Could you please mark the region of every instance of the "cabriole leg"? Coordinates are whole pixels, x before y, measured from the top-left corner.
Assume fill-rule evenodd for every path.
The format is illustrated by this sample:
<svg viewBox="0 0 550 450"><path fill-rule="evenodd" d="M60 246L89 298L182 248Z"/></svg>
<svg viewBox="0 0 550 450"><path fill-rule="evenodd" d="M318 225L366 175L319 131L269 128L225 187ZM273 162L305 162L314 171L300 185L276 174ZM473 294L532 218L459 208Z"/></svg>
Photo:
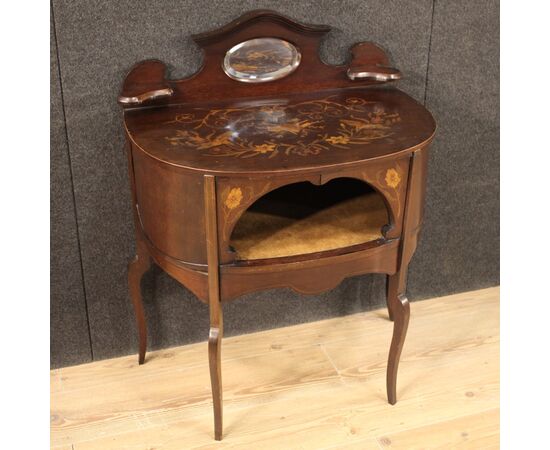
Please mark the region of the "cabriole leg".
<svg viewBox="0 0 550 450"><path fill-rule="evenodd" d="M403 346L407 332L410 314L410 306L407 298L403 295L399 295L393 303L392 308L394 326L392 340L388 359L387 374L387 390L388 402L393 405L397 400L396 391L398 367Z"/></svg>
<svg viewBox="0 0 550 450"><path fill-rule="evenodd" d="M208 344L210 372L212 391L214 415L215 435L216 440L222 440L223 420L223 396L222 387L221 364L221 346L223 334L223 317L221 305L219 305L216 312L213 315L211 311L211 320Z"/></svg>
<svg viewBox="0 0 550 450"><path fill-rule="evenodd" d="M388 275L386 282L386 300L389 318L390 322L394 320L393 308L393 304L398 295L398 287L399 277L397 273L393 275Z"/></svg>
<svg viewBox="0 0 550 450"><path fill-rule="evenodd" d="M223 399L222 390L221 363L221 342L223 335L223 320L222 307L220 299L220 283L217 230L216 196L216 185L215 178L209 174L204 177L205 213L208 271L209 312L210 320L210 328L208 344L210 373L213 399L215 434L215 440L221 440L223 431L222 404Z"/></svg>
<svg viewBox="0 0 550 450"><path fill-rule="evenodd" d="M133 261L129 264L128 271L128 276L129 290L135 313L139 338L139 364L143 364L145 359L147 340L147 334L145 314L144 309L141 290L141 281L143 276L151 266L151 259L147 252L142 246L138 244L136 255Z"/></svg>
<svg viewBox="0 0 550 450"><path fill-rule="evenodd" d="M394 274L387 277L387 302L390 318L394 323L393 333L388 360L387 371L387 390L388 402L393 405L397 400L396 391L398 367L402 350L407 332L410 314L410 306L405 293L408 266L404 265Z"/></svg>

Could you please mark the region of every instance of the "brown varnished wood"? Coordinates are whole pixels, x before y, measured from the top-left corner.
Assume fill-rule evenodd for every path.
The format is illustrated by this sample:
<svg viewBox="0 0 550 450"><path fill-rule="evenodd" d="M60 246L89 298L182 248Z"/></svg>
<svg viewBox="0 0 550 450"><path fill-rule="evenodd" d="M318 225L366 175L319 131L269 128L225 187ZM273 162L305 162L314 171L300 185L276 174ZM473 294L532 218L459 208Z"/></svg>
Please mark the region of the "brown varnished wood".
<svg viewBox="0 0 550 450"><path fill-rule="evenodd" d="M147 345L147 329L146 320L141 289L141 281L144 275L149 269L151 265L151 258L146 245L142 229L139 223L139 214L137 208L137 203L133 161L131 149L131 145L127 142L125 146L128 160L129 178L131 187L132 199L132 209L134 221L136 240L136 254L134 258L130 263L128 267L128 281L129 291L134 310L137 326L139 346L139 353L138 360L139 364L144 364Z"/></svg>
<svg viewBox="0 0 550 450"><path fill-rule="evenodd" d="M251 24L262 22L266 24L274 23L286 28L296 31L300 37L304 35L323 35L331 30L331 26L325 25L300 23L278 12L266 9L260 9L247 12L229 23L217 29L195 34L192 37L195 42L203 47L216 42L227 42L227 38L231 38L234 33L244 29ZM258 36L264 36L268 34L264 32Z"/></svg>
<svg viewBox="0 0 550 450"><path fill-rule="evenodd" d="M208 276L207 265L197 264L189 264L171 257L163 253L153 246L149 240L145 239L148 251L155 263L176 280L192 292L198 299L204 303L208 303Z"/></svg>
<svg viewBox="0 0 550 450"><path fill-rule="evenodd" d="M426 192L427 168L429 149L425 148L414 152L410 155L411 160L409 180L410 180L407 190L407 206L405 212L406 216L404 222L401 244L399 267L395 275L388 276L387 285L387 302L390 320L393 320L392 305L397 297L404 294L406 289L407 273L407 268L416 248L422 223L425 192Z"/></svg>
<svg viewBox="0 0 550 450"><path fill-rule="evenodd" d="M221 367L221 343L223 335L223 318L220 297L220 287L219 264L217 237L216 188L216 182L214 176L206 175L204 185L206 236L206 244L208 260L208 299L210 323L208 346L210 372L212 389L215 429L215 440L222 440L222 400L223 402Z"/></svg>
<svg viewBox="0 0 550 450"><path fill-rule="evenodd" d="M147 345L147 332L146 321L141 290L141 281L143 276L149 269L151 265L151 260L147 251L141 242L137 246L136 255L133 260L129 265L128 270L128 284L136 318L139 340L139 364L143 364L145 360L146 349Z"/></svg>
<svg viewBox="0 0 550 450"><path fill-rule="evenodd" d="M136 241L136 257L129 267L129 286L137 321L140 341L139 362L144 361L147 337L140 285L142 277L153 261L208 305L210 320L208 350L213 399L215 439L222 439L222 383L220 357L223 334L222 304L247 293L269 288L288 287L302 294L316 294L337 286L344 278L371 272L387 274L387 307L394 326L387 367L388 402L396 403L397 371L409 321L410 309L406 294L407 267L415 251L422 222L429 145L435 133L435 123L429 111L400 90L381 85L400 76L398 69L392 68L387 54L374 43L359 43L352 47L348 65L332 66L322 62L318 53L319 43L330 27L301 24L272 11L261 10L248 13L218 30L193 36L203 52L203 65L199 72L182 80L167 80L165 64L153 59L135 65L125 80L118 102L123 106ZM233 231L243 215L253 212L256 201L271 208L267 215L278 214L268 200L274 198L286 208L299 204L270 195L279 188L291 188L290 198L298 193L336 202L359 198L359 208L347 215L349 227L334 219L332 209L325 208L330 226L324 229L326 214L315 224L314 246L294 246L301 251L270 255L266 239L263 251L248 259L231 248ZM301 63L291 74L277 80L255 84L239 82L226 75L221 65L227 50L244 41L261 37L280 38L295 46L301 54ZM316 214L325 202L306 201L305 214ZM372 222L354 221L370 206ZM359 240L347 229L359 224ZM246 231L247 243L255 244L255 235ZM302 221L301 229L311 230L311 222ZM290 214L283 220L302 220ZM328 235L331 225L338 239ZM294 186L307 186L303 192Z"/></svg>
<svg viewBox="0 0 550 450"><path fill-rule="evenodd" d="M235 254L229 249L230 238L232 230L244 211L248 208L258 199L269 192L279 187L289 184L307 181L313 184L320 184L320 177L316 174L307 175L280 177L252 178L248 177L244 178L240 177L217 177L218 197L217 211L219 220L219 239L220 261L225 264L235 261Z"/></svg>
<svg viewBox="0 0 550 450"><path fill-rule="evenodd" d="M407 276L407 268L416 248L419 234L421 229L427 174L428 148L424 148L411 154L411 160L409 182L407 193L407 204L404 213L405 215L399 255L398 269L396 274L388 276L387 285L387 302L390 320L393 320L393 314L392 309L397 297L401 295L405 295Z"/></svg>
<svg viewBox="0 0 550 450"><path fill-rule="evenodd" d="M403 295L399 295L394 303L392 310L394 325L393 332L388 361L387 372L387 378L386 382L388 402L393 405L397 402L397 373L400 359L407 331L410 315L410 306L407 298Z"/></svg>
<svg viewBox="0 0 550 450"><path fill-rule="evenodd" d="M144 233L154 245L159 250L173 258L194 264L206 264L206 250L204 244L205 235L204 226L204 205L195 199L202 198L203 186L203 177L197 174L185 172L150 157L137 148L132 147L136 187L136 197L139 208L139 215ZM193 240L188 238L194 236Z"/></svg>
<svg viewBox="0 0 550 450"><path fill-rule="evenodd" d="M389 67L389 59L386 53L379 47L375 44L370 42L357 43L351 48L352 60L348 68L347 73L348 77L353 80L363 79L384 82L397 80L401 78L401 72L395 68Z"/></svg>
<svg viewBox="0 0 550 450"><path fill-rule="evenodd" d="M194 40L203 51L203 64L199 72L187 78L179 80L167 80L164 71L157 60L147 60L134 66L127 76L121 94L123 107L133 107L139 105L123 99L137 97L141 91L148 92L158 89L171 88L174 94L166 97L148 100L144 104L169 104L192 103L224 99L229 95L234 98L247 98L265 95L276 95L282 92L287 93L316 92L332 88L342 88L352 86L368 86L383 83L377 80L350 80L347 75L348 65L328 65L321 60L318 50L323 36L330 31L330 27L313 25L300 24L275 12L266 10L258 10L246 14L221 29L193 36ZM249 85L230 79L223 71L220 62L230 48L244 41L260 37L280 38L293 44L301 51L302 62L296 71L289 76L272 83ZM216 85L214 90L209 88Z"/></svg>
<svg viewBox="0 0 550 450"><path fill-rule="evenodd" d="M394 327L392 341L388 358L387 379L387 391L389 404L395 404L397 400L397 372L401 353L407 331L410 314L410 306L406 294L406 286L408 265L416 247L422 219L423 202L425 193L427 173L427 160L428 152L426 148L412 153L408 191L404 215L403 234L400 245L397 273L388 275L387 288L387 301L390 320L394 321Z"/></svg>
<svg viewBox="0 0 550 450"><path fill-rule="evenodd" d="M428 157L429 155L429 147L412 152L412 163L408 199L403 237L403 247L402 252L403 266L406 267L412 258L417 246L422 224L426 190Z"/></svg>
<svg viewBox="0 0 550 450"><path fill-rule="evenodd" d="M404 205L406 199L410 156L406 155L402 157L385 158L381 160L372 160L362 164L357 164L355 168L324 173L321 176L321 184L337 178L346 177L355 178L364 181L375 189L381 194L385 201L389 212L391 221L388 226L384 231L384 238L389 239L400 238L402 228Z"/></svg>
<svg viewBox="0 0 550 450"><path fill-rule="evenodd" d="M294 261L257 265L227 265L221 266L221 280L222 298L224 303L244 294L264 289L280 287L289 287L302 294L317 294L335 287L345 278L364 273L394 273L396 269L398 250L398 241L394 240L380 244L372 244L364 250L339 255L325 256L321 258L304 261Z"/></svg>
<svg viewBox="0 0 550 450"><path fill-rule="evenodd" d="M306 181L316 185L322 185L337 178L354 178L364 181L379 192L383 197L387 205L391 220L384 232L384 236L388 239L394 239L400 237L406 195L409 166L409 155L398 159L372 161L359 165L355 168L341 171L313 173L295 176L258 178L218 177L219 196L218 209L220 235L219 240L221 263L227 263L235 260L235 255L229 248L229 243L232 230L242 214L248 208L258 199L269 192L281 186ZM321 255L310 255L315 259Z"/></svg>
<svg viewBox="0 0 550 450"><path fill-rule="evenodd" d="M395 89L381 88L376 89L352 88L313 93L266 97L250 100L233 100L157 108L134 109L125 111L125 122L128 134L134 145L155 159L190 171L231 176L247 174L252 177L272 174L307 173L323 170L349 168L366 161L405 154L430 142L435 129L434 120L424 107L407 95Z"/></svg>
<svg viewBox="0 0 550 450"><path fill-rule="evenodd" d="M173 96L173 90L164 79L165 65L161 61L151 60L146 64L138 64L131 70L126 79L121 93L118 98L119 103L123 105L131 105L135 106L158 99Z"/></svg>

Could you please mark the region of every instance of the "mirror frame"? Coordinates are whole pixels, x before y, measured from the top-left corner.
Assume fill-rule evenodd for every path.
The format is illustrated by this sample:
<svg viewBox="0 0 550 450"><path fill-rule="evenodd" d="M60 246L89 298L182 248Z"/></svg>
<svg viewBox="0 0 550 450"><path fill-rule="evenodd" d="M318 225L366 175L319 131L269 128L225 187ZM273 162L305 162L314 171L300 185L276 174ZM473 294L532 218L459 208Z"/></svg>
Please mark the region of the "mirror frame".
<svg viewBox="0 0 550 450"><path fill-rule="evenodd" d="M251 83L261 83L273 81L284 78L294 72L300 64L301 60L301 53L295 45L281 38L265 37L261 37L244 41L237 44L230 48L226 53L222 63L222 67L225 74L232 79L240 82ZM237 51L247 44L254 43L260 43L257 41L263 41L278 44L289 49L291 53L292 59L291 63L275 71L267 72L263 75L252 74L245 72L236 70L232 65L231 59Z"/></svg>

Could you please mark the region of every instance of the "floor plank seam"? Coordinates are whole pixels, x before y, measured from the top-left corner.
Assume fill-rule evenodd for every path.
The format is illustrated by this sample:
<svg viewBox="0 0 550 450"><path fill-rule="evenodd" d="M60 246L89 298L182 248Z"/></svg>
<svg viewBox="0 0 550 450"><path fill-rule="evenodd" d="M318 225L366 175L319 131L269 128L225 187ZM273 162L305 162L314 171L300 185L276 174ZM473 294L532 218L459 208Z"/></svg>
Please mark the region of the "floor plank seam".
<svg viewBox="0 0 550 450"><path fill-rule="evenodd" d="M345 322L349 321L353 322L362 316L367 316L378 311L385 311L385 308L380 308L379 310L375 310L353 314L339 318L327 319L327 322ZM225 362L232 361L271 353L273 351L277 352L296 348L297 349L307 347L312 344L304 344L275 350L275 349L244 356L226 359L222 361ZM345 338L322 340L318 342L314 342L314 344L320 344L337 343L349 340L349 337ZM92 364L96 364L101 365L110 360L105 360L94 363L90 363L77 366L70 366L65 369L73 370L78 367L88 366ZM253 336L255 340L262 335L268 335L271 330L248 334L246 338ZM65 368L60 368L58 369L53 369L52 372L59 374L59 381L62 386L64 381L60 378ZM200 367L208 364L207 362L203 363L196 363L181 369L181 370L185 370L188 368ZM285 327L285 329L305 326L312 324L317 324L320 322L313 322L304 324ZM165 352L182 347L180 346L161 350L157 350L157 352ZM450 296L438 298L438 307L443 303L446 298ZM231 336L224 341L225 345L230 345ZM461 301L472 300L479 300L474 297L470 298L461 299ZM385 317L380 316L373 320L377 322ZM487 290L496 289L494 288L488 288L474 292L481 292ZM202 343L196 344L189 344L192 345L206 345L206 342ZM64 392L72 392L79 389L72 389ZM175 369L165 368L162 371L174 370ZM157 372L148 376L155 376L161 372ZM492 300L498 304L498 298ZM114 358L111 360L117 360L121 358ZM242 339L242 335L237 337Z"/></svg>
<svg viewBox="0 0 550 450"><path fill-rule="evenodd" d="M342 378L340 371L335 364L329 355L325 348L323 344L318 344L321 349L328 360L336 372L339 378L343 381Z"/></svg>
<svg viewBox="0 0 550 450"><path fill-rule="evenodd" d="M148 419L148 416L155 415L164 412L160 410L155 410L153 411L147 411L136 413L130 413L126 418L134 418L139 425L139 429L140 431L158 427L162 425L171 425L181 423L181 418L175 418L171 420L163 420L162 424L158 423L149 423L149 425L145 425L142 419ZM235 410L240 411L248 409L253 409L261 407L264 403L260 402L256 405L245 404L243 405L239 405L240 399L230 399L225 401L225 406L231 406ZM212 401L192 405L184 406L178 409L185 409L194 407L198 408L210 405L211 407ZM207 410L203 412L197 412L194 417L210 417L212 413L208 407ZM74 442L78 444L88 443L94 441L98 438L92 437L92 438L78 439ZM101 435L101 438L107 438L120 435L120 432L115 431L113 432L108 432ZM275 404L280 402L289 401L284 397L269 400L268 404ZM300 391L303 385L298 385L297 387L289 389L286 391L295 390ZM319 380L318 382L306 383L309 385L322 383L330 380ZM254 397L254 400L263 398L262 397L267 394L259 394Z"/></svg>
<svg viewBox="0 0 550 450"><path fill-rule="evenodd" d="M435 425L443 422L455 420L469 415L471 414L460 414L462 415L453 416L442 419L424 423L419 426L415 426L407 428L394 429L388 430L387 434L392 434L398 432L404 432L413 430L419 428ZM140 429L146 429L153 428L160 425L153 423L148 423L146 426L141 419L147 419L152 414L158 413L151 411L139 413L139 418L138 420L141 426ZM240 401L238 400L229 400L227 404L233 404L236 409L240 410L256 408L262 404L256 405L241 405L243 406L234 405ZM476 412L479 414L493 410L498 409L498 407L492 407ZM177 423L180 421L176 418L174 420L164 421L165 425ZM197 416L210 416L211 412L209 411L205 411L201 413L197 413ZM277 403L287 400L284 398L270 400L270 403ZM184 408L201 407L208 403L197 404L184 407ZM120 433L113 432L102 436L102 437L115 436ZM79 440L80 443L93 441L96 439L94 438ZM257 396L258 400L263 395L261 394ZM300 390L302 386L298 386L296 390ZM382 435L375 438L381 438L385 436ZM137 418L136 413L131 415Z"/></svg>
<svg viewBox="0 0 550 450"><path fill-rule="evenodd" d="M338 344L349 340L351 338L345 338L330 340L299 345L295 345L288 347L284 347L280 349L275 349L257 353L249 354L239 357L230 358L222 360L222 364L243 360L285 351L298 350L314 346L319 346L329 344ZM186 365L176 369L167 367L146 375L142 374L136 376L146 381L161 374L172 372L182 372L200 367L204 367L208 366L208 361L205 357L205 361L200 363L194 363L190 365ZM91 386L68 389L61 388L57 390L53 391L53 393L60 393L69 394L90 389L95 389L98 385L91 385ZM100 384L104 386L114 383L120 383L119 379L114 381L108 381ZM330 360L323 346L322 350L329 360ZM139 369L144 366L136 366L131 368ZM231 344L224 342L225 348ZM330 362L339 374L338 370L331 361ZM60 373L60 384L62 384L61 375ZM207 344L205 341L205 349ZM148 363L147 358L145 364ZM69 368L74 369L74 366Z"/></svg>

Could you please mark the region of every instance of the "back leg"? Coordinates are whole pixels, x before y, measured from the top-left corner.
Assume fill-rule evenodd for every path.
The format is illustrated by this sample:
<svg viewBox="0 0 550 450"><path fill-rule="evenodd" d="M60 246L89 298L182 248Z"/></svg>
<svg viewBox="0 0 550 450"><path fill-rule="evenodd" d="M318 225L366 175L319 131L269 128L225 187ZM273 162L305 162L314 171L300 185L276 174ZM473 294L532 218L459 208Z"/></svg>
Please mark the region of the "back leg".
<svg viewBox="0 0 550 450"><path fill-rule="evenodd" d="M147 340L147 334L146 323L141 290L141 282L143 275L147 272L151 265L151 259L147 251L138 243L136 255L133 260L129 265L128 270L128 279L130 294L134 309L137 324L139 339L139 364L143 364L145 359Z"/></svg>

